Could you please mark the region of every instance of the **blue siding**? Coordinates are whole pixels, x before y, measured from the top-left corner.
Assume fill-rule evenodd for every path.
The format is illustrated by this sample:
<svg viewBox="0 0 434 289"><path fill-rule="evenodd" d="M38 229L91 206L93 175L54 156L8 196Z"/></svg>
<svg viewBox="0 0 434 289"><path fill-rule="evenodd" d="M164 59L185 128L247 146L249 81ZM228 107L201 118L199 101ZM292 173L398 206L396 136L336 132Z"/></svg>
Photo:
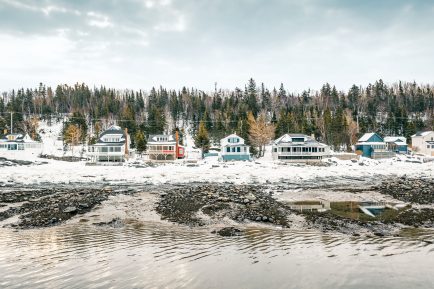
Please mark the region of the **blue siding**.
<svg viewBox="0 0 434 289"><path fill-rule="evenodd" d="M235 160L237 161L250 160L250 155L242 154L238 155L223 155L222 158L223 161L230 161Z"/></svg>
<svg viewBox="0 0 434 289"><path fill-rule="evenodd" d="M356 148L356 150L358 150L362 151L362 156L365 157L369 157L369 159L372 155L373 148L369 145L357 145Z"/></svg>
<svg viewBox="0 0 434 289"><path fill-rule="evenodd" d="M367 142L382 142L384 141L382 137L381 137L376 133L372 136L371 136Z"/></svg>
<svg viewBox="0 0 434 289"><path fill-rule="evenodd" d="M397 146L397 151L401 153L407 153L408 149L407 145L400 145L402 146Z"/></svg>

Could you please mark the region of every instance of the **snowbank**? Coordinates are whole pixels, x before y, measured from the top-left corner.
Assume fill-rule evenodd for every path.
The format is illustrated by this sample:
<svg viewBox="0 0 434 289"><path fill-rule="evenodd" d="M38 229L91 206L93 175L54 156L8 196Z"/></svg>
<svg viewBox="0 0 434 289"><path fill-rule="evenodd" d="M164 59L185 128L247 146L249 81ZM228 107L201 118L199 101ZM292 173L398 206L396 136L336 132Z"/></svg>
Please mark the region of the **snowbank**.
<svg viewBox="0 0 434 289"><path fill-rule="evenodd" d="M9 167L0 169L0 178L3 182L27 184L50 183L68 183L72 182L93 183L123 183L140 184L151 183L155 184L168 183L211 182L228 182L237 184L262 183L304 183L308 182L315 183L323 182L328 183L351 182L351 180L368 182L386 176L401 176L399 175L434 177L434 163L417 163L398 161L394 159L384 160L375 160L363 159L359 162L330 160L331 166L317 166L298 164L282 164L264 160L258 160L254 162L235 162L221 163L215 158L210 158L191 166L180 162L147 166L135 163L128 163L123 166L88 166L83 162L71 163L67 162L50 160L45 164L39 165Z"/></svg>

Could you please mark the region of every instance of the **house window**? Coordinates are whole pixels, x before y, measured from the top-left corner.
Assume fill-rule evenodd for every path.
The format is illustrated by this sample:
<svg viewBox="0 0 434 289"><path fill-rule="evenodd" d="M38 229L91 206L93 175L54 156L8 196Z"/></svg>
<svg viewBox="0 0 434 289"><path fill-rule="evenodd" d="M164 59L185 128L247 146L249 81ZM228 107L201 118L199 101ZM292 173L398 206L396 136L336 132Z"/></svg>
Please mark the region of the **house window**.
<svg viewBox="0 0 434 289"><path fill-rule="evenodd" d="M430 145L427 145L428 150L430 147Z"/></svg>
<svg viewBox="0 0 434 289"><path fill-rule="evenodd" d="M237 147L237 152L241 152L241 148L239 147Z"/></svg>
<svg viewBox="0 0 434 289"><path fill-rule="evenodd" d="M273 148L273 150L276 154L277 152L277 148Z"/></svg>
<svg viewBox="0 0 434 289"><path fill-rule="evenodd" d="M227 147L226 150L226 152L230 152L230 147Z"/></svg>
<svg viewBox="0 0 434 289"><path fill-rule="evenodd" d="M235 147L232 147L232 152L235 152Z"/></svg>
<svg viewBox="0 0 434 289"><path fill-rule="evenodd" d="M115 147L115 152L121 152L121 147Z"/></svg>
<svg viewBox="0 0 434 289"><path fill-rule="evenodd" d="M108 152L108 147L102 147L101 150L101 152Z"/></svg>

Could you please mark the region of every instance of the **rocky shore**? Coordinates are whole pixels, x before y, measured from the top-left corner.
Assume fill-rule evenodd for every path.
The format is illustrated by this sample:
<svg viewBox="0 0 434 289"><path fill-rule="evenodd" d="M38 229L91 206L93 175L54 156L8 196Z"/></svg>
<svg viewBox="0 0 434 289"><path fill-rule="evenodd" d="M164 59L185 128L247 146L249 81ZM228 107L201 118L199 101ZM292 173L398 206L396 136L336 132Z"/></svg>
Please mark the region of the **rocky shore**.
<svg viewBox="0 0 434 289"><path fill-rule="evenodd" d="M168 192L161 193L161 198L155 210L165 219L178 223L194 226L201 226L211 222L227 218L237 222L251 221L269 223L285 227L289 227L289 223L288 216L292 213L287 206L273 198L272 193L259 186L211 185L197 185L186 187L173 188Z"/></svg>
<svg viewBox="0 0 434 289"><path fill-rule="evenodd" d="M385 180L378 186L373 188L381 193L389 195L398 200L406 202L421 204L434 204L434 178L413 178L401 177L403 178L389 179Z"/></svg>
<svg viewBox="0 0 434 289"><path fill-rule="evenodd" d="M114 190L108 187L103 189L95 188L58 188L48 188L32 190L25 190L13 189L4 192L0 192L0 203L3 203L8 208L0 210L0 222L15 217L19 220L10 226L26 229L31 228L46 227L60 224L70 219L76 215L83 214L90 211L97 205L108 199L110 196L120 194L130 194L134 191L127 189L120 189Z"/></svg>

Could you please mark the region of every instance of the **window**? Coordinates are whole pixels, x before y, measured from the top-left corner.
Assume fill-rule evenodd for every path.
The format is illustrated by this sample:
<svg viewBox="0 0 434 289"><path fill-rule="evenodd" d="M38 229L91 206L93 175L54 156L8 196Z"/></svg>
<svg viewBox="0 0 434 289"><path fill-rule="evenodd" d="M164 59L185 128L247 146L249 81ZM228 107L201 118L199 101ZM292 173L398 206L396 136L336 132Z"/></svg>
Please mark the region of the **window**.
<svg viewBox="0 0 434 289"><path fill-rule="evenodd" d="M121 152L121 147L115 147L115 152Z"/></svg>
<svg viewBox="0 0 434 289"><path fill-rule="evenodd" d="M276 154L277 151L277 148L273 148L273 150Z"/></svg>
<svg viewBox="0 0 434 289"><path fill-rule="evenodd" d="M8 146L8 150L17 150L17 144L9 144Z"/></svg>
<svg viewBox="0 0 434 289"><path fill-rule="evenodd" d="M101 147L101 152L108 152L108 147Z"/></svg>
<svg viewBox="0 0 434 289"><path fill-rule="evenodd" d="M226 150L226 152L230 152L230 147L227 147Z"/></svg>
<svg viewBox="0 0 434 289"><path fill-rule="evenodd" d="M241 148L239 147L237 147L237 152L241 152Z"/></svg>
<svg viewBox="0 0 434 289"><path fill-rule="evenodd" d="M232 152L235 152L235 147L232 147Z"/></svg>

